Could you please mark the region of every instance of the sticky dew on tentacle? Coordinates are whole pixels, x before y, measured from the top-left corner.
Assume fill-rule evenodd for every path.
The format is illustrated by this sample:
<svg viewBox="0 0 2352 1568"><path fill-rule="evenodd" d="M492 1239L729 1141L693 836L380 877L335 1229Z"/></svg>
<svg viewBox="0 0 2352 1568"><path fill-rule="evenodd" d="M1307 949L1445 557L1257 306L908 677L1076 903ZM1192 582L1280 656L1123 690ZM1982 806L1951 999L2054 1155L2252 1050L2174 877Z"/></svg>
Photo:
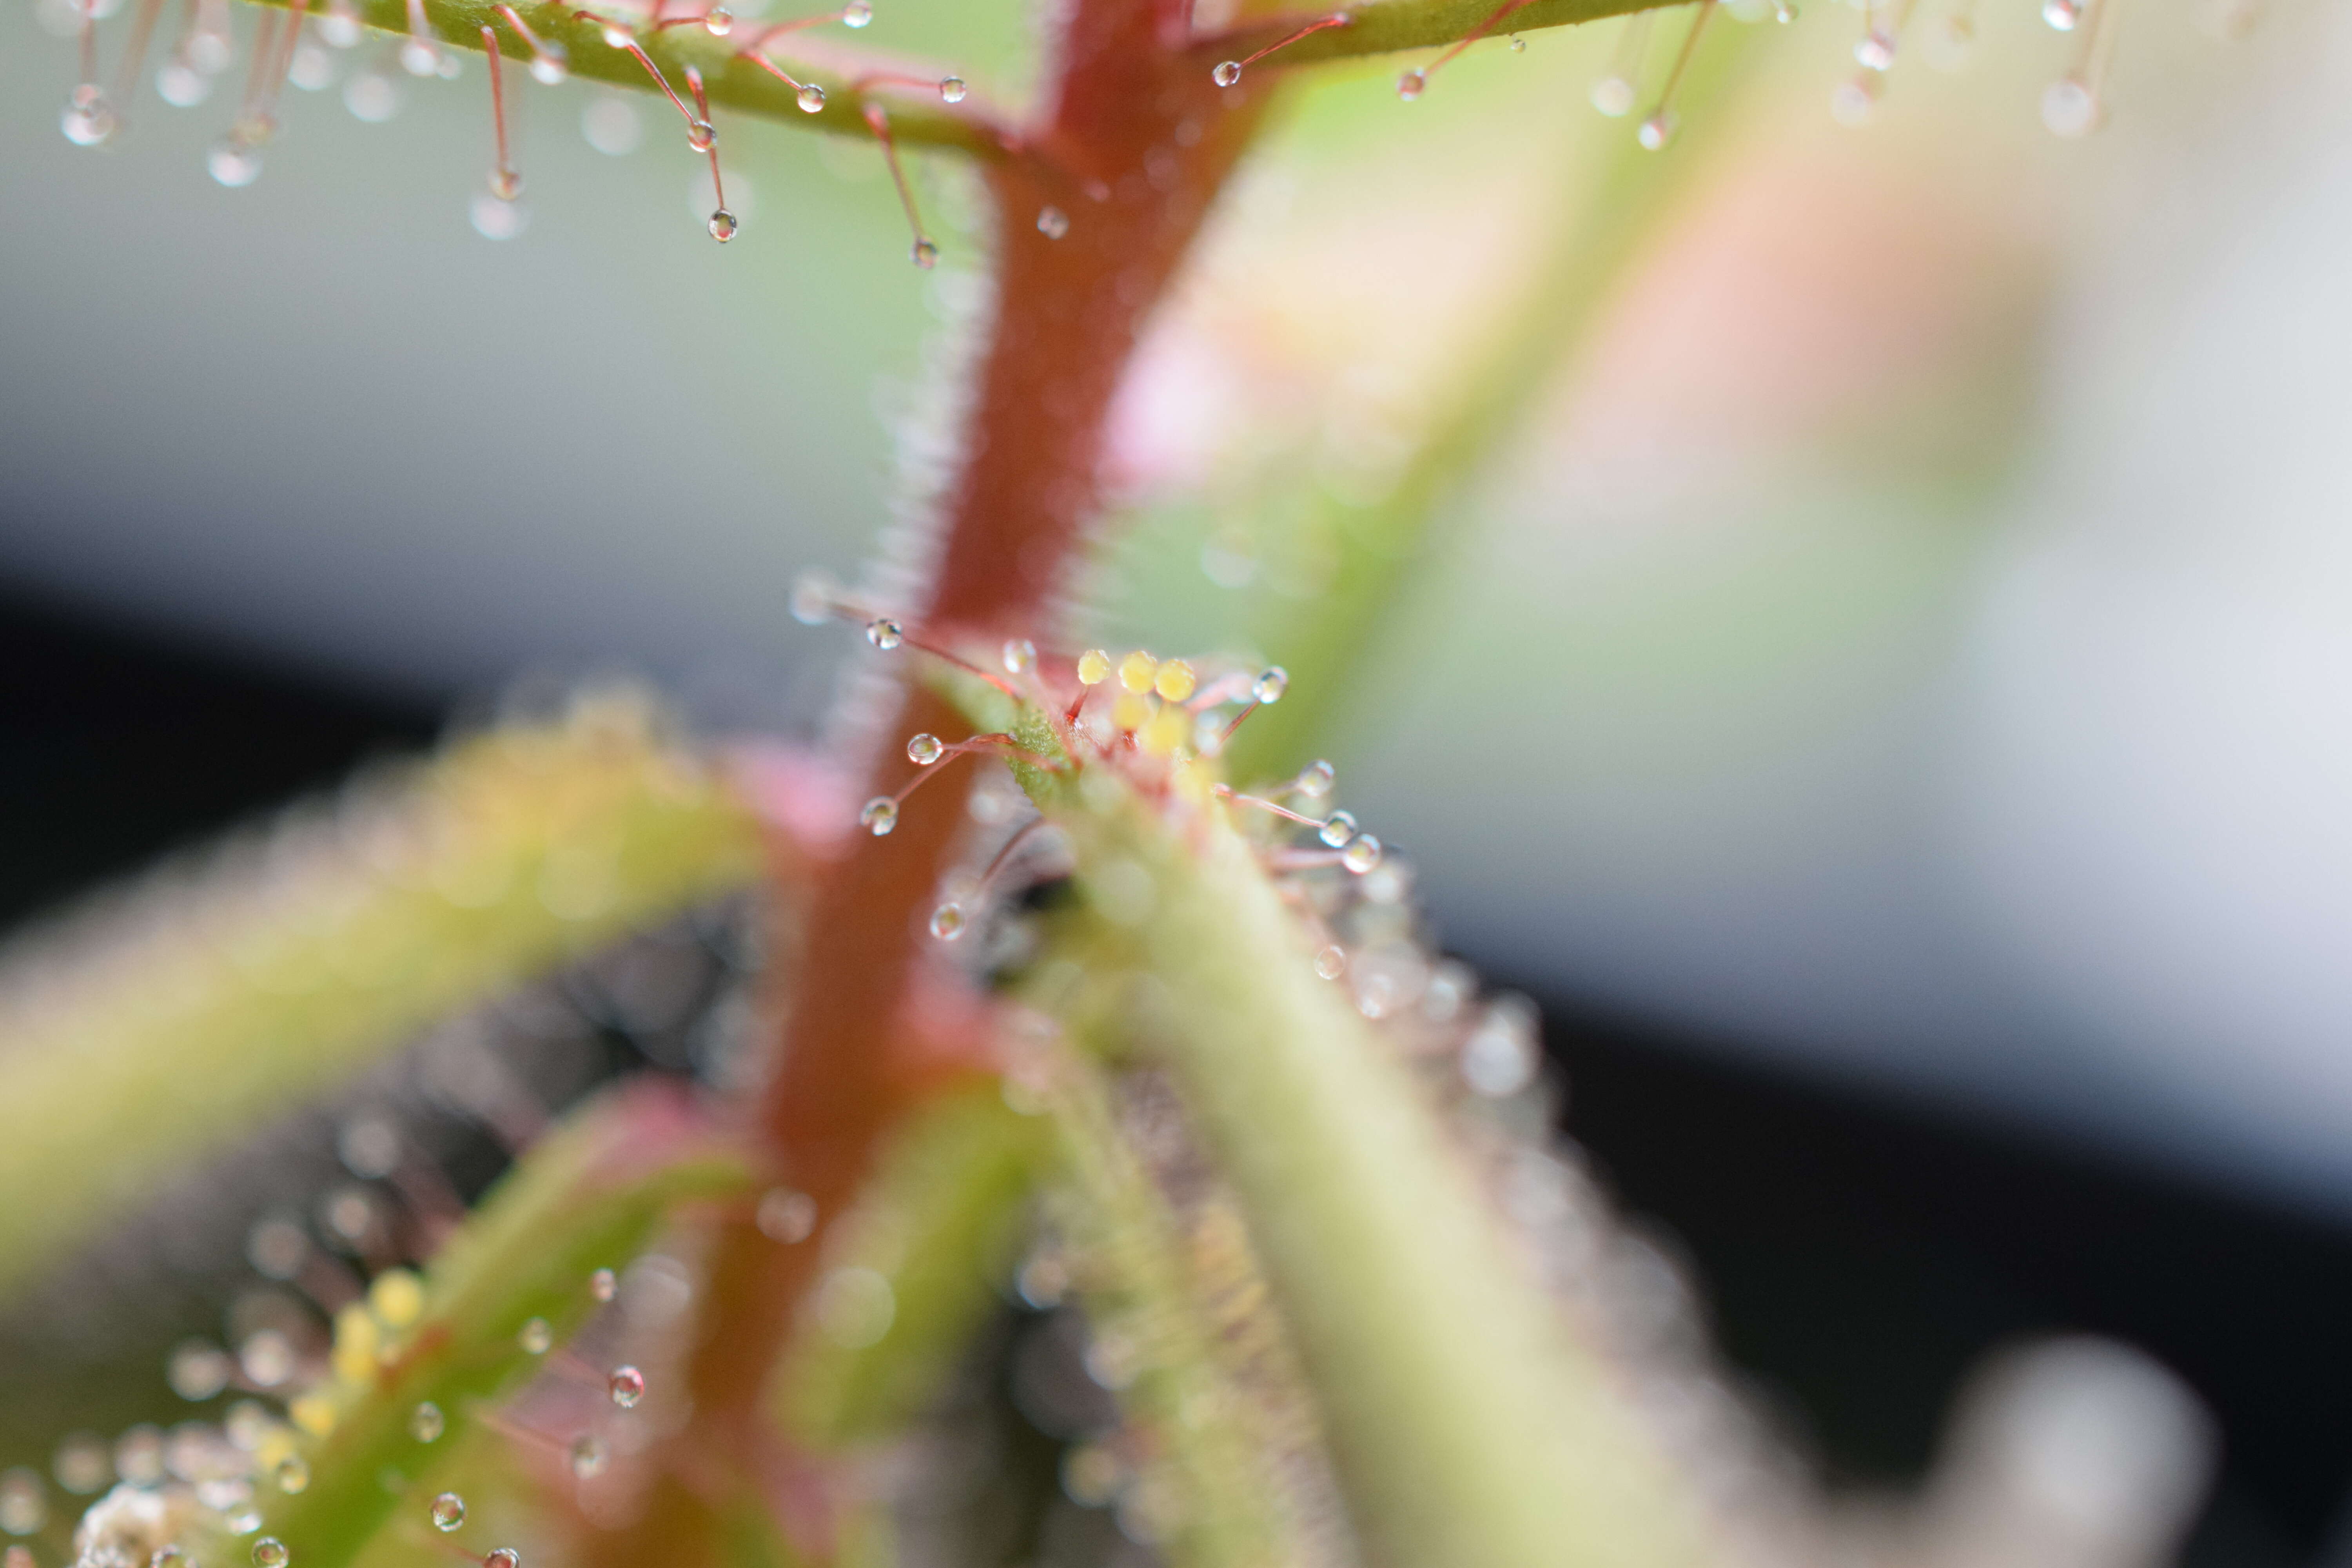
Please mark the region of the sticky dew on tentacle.
<svg viewBox="0 0 2352 1568"><path fill-rule="evenodd" d="M1333 28L1343 28L1352 24L1353 15L1343 10L1313 21L1280 39L1242 58L1223 61L1213 68L1212 78L1216 86L1230 89L1239 84L1244 71L1247 67L1316 33Z"/></svg>
<svg viewBox="0 0 2352 1568"><path fill-rule="evenodd" d="M1398 79L1396 90L1400 99L1408 102L1417 100L1426 89L1431 76L1474 44L1487 36L1496 26L1529 4L1532 0L1504 0L1502 4L1463 37L1446 49L1427 66L1407 70Z"/></svg>
<svg viewBox="0 0 2352 1568"><path fill-rule="evenodd" d="M2086 136L2105 123L2104 87L2113 50L2118 0L2089 0L2089 24L2072 70L2044 89L2040 107L2042 122L2054 135L2072 140Z"/></svg>
<svg viewBox="0 0 2352 1568"><path fill-rule="evenodd" d="M488 189L473 196L469 210L473 227L486 238L501 241L520 235L527 225L528 214L519 201L523 183L512 161L503 79L503 58L494 27L485 23L480 29L488 60L495 139L495 162L488 178Z"/></svg>
<svg viewBox="0 0 2352 1568"><path fill-rule="evenodd" d="M870 100L862 106L863 117L880 145L895 188L913 235L909 258L917 268L928 270L937 265L938 247L926 234L911 187L906 174L885 108Z"/></svg>
<svg viewBox="0 0 2352 1568"><path fill-rule="evenodd" d="M530 76L544 86L561 85L569 76L568 52L560 42L541 38L522 19L512 5L502 3L494 7L495 13L507 23L531 51Z"/></svg>
<svg viewBox="0 0 2352 1568"><path fill-rule="evenodd" d="M1854 47L1854 58L1864 68L1882 73L1891 70L1913 9L1914 0L1894 0L1890 7L1884 8L1874 1L1864 9L1864 34Z"/></svg>
<svg viewBox="0 0 2352 1568"><path fill-rule="evenodd" d="M1637 127L1637 141L1645 150L1659 151L1670 144L1679 129L1679 115L1675 103L1692 58L1717 8L1717 0L1703 0L1694 16L1652 112Z"/></svg>
<svg viewBox="0 0 2352 1568"><path fill-rule="evenodd" d="M1631 111L1637 100L1638 87L1656 13L1647 9L1628 16L1621 26L1608 71L1592 85L1590 100L1597 111L1609 118L1621 118Z"/></svg>
<svg viewBox="0 0 2352 1568"><path fill-rule="evenodd" d="M740 230L739 219L727 205L715 132L707 136L704 149L708 155L714 195L714 208L708 221L707 228L712 238L722 244L730 241ZM685 73L694 99L700 123L707 128L711 122L704 79L698 67L689 65Z"/></svg>

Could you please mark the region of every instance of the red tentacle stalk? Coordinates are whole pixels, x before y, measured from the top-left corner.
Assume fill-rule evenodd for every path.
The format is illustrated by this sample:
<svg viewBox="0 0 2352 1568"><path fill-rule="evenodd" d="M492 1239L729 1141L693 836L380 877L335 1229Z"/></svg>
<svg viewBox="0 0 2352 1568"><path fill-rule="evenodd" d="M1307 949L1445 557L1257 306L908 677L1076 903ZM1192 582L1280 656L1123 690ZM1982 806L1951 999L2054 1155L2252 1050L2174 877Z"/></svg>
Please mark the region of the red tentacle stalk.
<svg viewBox="0 0 2352 1568"><path fill-rule="evenodd" d="M1221 92L1186 51L1188 0L1073 0L1042 121L1021 134L1089 175L1093 188L1073 203L1065 179L1039 160L1013 159L988 170L997 205L997 309L961 437L962 466L944 497L939 575L915 619L943 646L985 646L1036 633L1066 585L1099 504L1105 416L1144 325L1260 116L1263 97L1247 89ZM798 952L774 969L795 977L782 1052L757 1113L785 1179L816 1204L818 1236L785 1246L737 1221L720 1234L688 1371L694 1451L677 1448L636 1525L600 1545L604 1563L703 1568L723 1555L716 1513L751 1490L765 1495L819 1556L829 1534L810 1461L787 1453L759 1415L760 1394L820 1267L824 1229L855 1200L883 1138L921 1087L906 1065L923 1010L913 1005L927 953L919 934L963 826L967 770L880 838L853 832L817 876ZM897 738L921 731L955 743L971 730L941 697L913 686L881 731ZM911 769L896 747L869 771L858 797L892 795ZM1071 202L1066 226L1037 223L1048 201Z"/></svg>

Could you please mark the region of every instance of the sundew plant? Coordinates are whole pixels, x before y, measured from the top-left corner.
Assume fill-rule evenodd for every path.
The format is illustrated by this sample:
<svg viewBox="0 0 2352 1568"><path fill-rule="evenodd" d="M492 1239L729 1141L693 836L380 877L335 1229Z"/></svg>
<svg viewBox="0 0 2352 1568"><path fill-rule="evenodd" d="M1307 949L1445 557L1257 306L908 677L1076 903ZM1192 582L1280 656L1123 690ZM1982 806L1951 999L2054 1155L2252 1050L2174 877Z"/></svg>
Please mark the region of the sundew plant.
<svg viewBox="0 0 2352 1568"><path fill-rule="evenodd" d="M1914 53L1966 49L1976 0L1894 0L1799 18L1794 0L1381 0L1314 15L1240 0L1063 0L1037 16L1026 82L877 47L890 0L784 17L697 0L71 0L59 125L70 142L139 156L139 121L177 105L222 121L205 174L229 188L266 178L293 84L342 80L353 113L382 119L405 77L477 81L486 172L467 215L486 243L530 245L519 113L527 96L591 80L590 137L637 134L707 173L709 239L749 257L720 152L753 119L829 137L887 168L908 232L875 268L971 275L908 452L901 518L861 581L775 584L774 610L847 646L824 744L692 733L644 690L608 684L481 727L20 939L0 979L0 1294L79 1302L105 1331L108 1295L167 1257L214 1292L210 1324L174 1327L132 1385L80 1386L12 1415L0 1511L13 1568L383 1568L461 1557L495 1568L791 1568L889 1564L1671 1568L1839 1563L2126 1566L2164 1560L2196 1495L2197 1421L2125 1351L2075 1343L2010 1374L1923 1500L1856 1510L1831 1497L1710 1348L1673 1259L1622 1223L1560 1127L1532 1007L1448 957L1415 910L1411 861L1352 813L1329 745L1412 589L1455 543L1456 500L1645 244L1701 150L1792 26L1850 34L1852 60L1818 88L1837 121L1862 128ZM1295 82L1326 69L1402 116L1457 88L1465 51L1519 52L1559 27L1607 27L1602 69L1549 85L1597 109L1611 140L1539 222L1503 327L1456 344L1446 393L1409 432L1361 433L1362 474L1303 499L1312 582L1190 632L1171 589L1164 646L1093 636L1102 552L1135 503L1110 464L1110 425L1144 334ZM2064 38L2038 116L2061 139L2101 125L2122 0L2049 0L2040 18ZM2040 1465L2030 1412L2074 1398L2110 1418L2108 1468ZM1244 547L1210 530L1210 577L1247 581ZM978 217L934 228L942 191Z"/></svg>

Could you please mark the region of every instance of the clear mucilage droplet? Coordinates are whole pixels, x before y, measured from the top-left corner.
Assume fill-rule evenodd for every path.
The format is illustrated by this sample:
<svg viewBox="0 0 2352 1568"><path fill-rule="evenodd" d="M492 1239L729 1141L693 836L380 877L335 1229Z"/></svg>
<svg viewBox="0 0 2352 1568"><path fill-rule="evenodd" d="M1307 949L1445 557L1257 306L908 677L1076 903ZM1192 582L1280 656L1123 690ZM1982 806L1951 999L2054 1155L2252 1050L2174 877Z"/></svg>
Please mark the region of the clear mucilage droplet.
<svg viewBox="0 0 2352 1568"><path fill-rule="evenodd" d="M206 154L206 169L217 183L227 188L240 188L252 184L261 173L261 160L257 152L234 135L215 142Z"/></svg>
<svg viewBox="0 0 2352 1568"><path fill-rule="evenodd" d="M802 86L797 91L796 100L798 106L804 112L815 115L825 107L826 96L822 87L812 83Z"/></svg>
<svg viewBox="0 0 2352 1568"><path fill-rule="evenodd" d="M1292 787L1295 793L1315 800L1328 796L1336 784L1336 768L1328 761L1318 760L1308 764L1297 778Z"/></svg>
<svg viewBox="0 0 2352 1568"><path fill-rule="evenodd" d="M1426 89L1426 76L1421 69L1405 71L1399 79L1396 87L1397 95L1402 100L1409 102L1417 100Z"/></svg>
<svg viewBox="0 0 2352 1568"><path fill-rule="evenodd" d="M2046 25L2054 30L2064 32L2073 32L2079 24L2084 9L2082 0L2042 0L2042 16Z"/></svg>
<svg viewBox="0 0 2352 1568"><path fill-rule="evenodd" d="M929 929L934 938L944 941L952 941L961 935L967 925L967 917L960 905L954 902L947 902L938 907L930 917Z"/></svg>
<svg viewBox="0 0 2352 1568"><path fill-rule="evenodd" d="M467 1512L465 1501L459 1494L452 1491L444 1491L436 1496L430 1504L429 1518L434 1528L445 1533L453 1532L463 1525Z"/></svg>
<svg viewBox="0 0 2352 1568"><path fill-rule="evenodd" d="M645 1377L638 1369L631 1365L624 1365L614 1370L608 1379L608 1394L614 1405L623 1409L633 1409L641 1400L646 1390Z"/></svg>
<svg viewBox="0 0 2352 1568"><path fill-rule="evenodd" d="M608 1462L609 1451L604 1442L594 1435L583 1435L572 1441L569 1450L569 1467L576 1479L591 1479L603 1471Z"/></svg>
<svg viewBox="0 0 2352 1568"><path fill-rule="evenodd" d="M257 1568L285 1568L290 1560L290 1553L284 1542L274 1537L265 1536L256 1542L251 1550L251 1559Z"/></svg>
<svg viewBox="0 0 2352 1568"><path fill-rule="evenodd" d="M731 34L734 19L732 13L723 6L713 6L705 16L703 19L705 29L712 37L724 37Z"/></svg>
<svg viewBox="0 0 2352 1568"><path fill-rule="evenodd" d="M1896 40L1893 35L1883 30L1873 28L1854 46L1854 56L1858 63L1871 70L1884 72L1891 69L1896 56Z"/></svg>
<svg viewBox="0 0 2352 1568"><path fill-rule="evenodd" d="M110 139L117 128L118 119L101 89L91 83L75 87L60 117L60 127L67 139L76 146L99 146Z"/></svg>
<svg viewBox="0 0 2352 1568"><path fill-rule="evenodd" d="M1595 110L1606 117L1620 118L1631 111L1635 100L1636 91L1635 84L1624 77L1613 74L1598 79L1591 89L1591 100Z"/></svg>
<svg viewBox="0 0 2352 1568"><path fill-rule="evenodd" d="M688 139L690 149L698 153L708 153L715 144L716 137L715 129L708 121L693 121L688 126Z"/></svg>
<svg viewBox="0 0 2352 1568"><path fill-rule="evenodd" d="M1318 837L1323 844L1331 848L1341 848L1356 836L1358 825L1351 814L1344 810L1334 810L1318 829Z"/></svg>
<svg viewBox="0 0 2352 1568"><path fill-rule="evenodd" d="M2069 76L2051 84L2044 91L2041 102L2041 117L2046 128L2054 134L2070 140L2085 136L2097 128L2101 121L2100 105L2086 83Z"/></svg>
<svg viewBox="0 0 2352 1568"><path fill-rule="evenodd" d="M1016 638L1007 640L1003 646L1000 656L1005 673L1016 675L1027 673L1035 668L1037 650L1033 641Z"/></svg>
<svg viewBox="0 0 2352 1568"><path fill-rule="evenodd" d="M608 1303L614 1300L617 1292L617 1279L611 1268L598 1268L589 1276L589 1293L593 1300L601 1303Z"/></svg>
<svg viewBox="0 0 2352 1568"><path fill-rule="evenodd" d="M929 766L938 762L944 753L945 746L937 736L928 733L919 733L909 739L906 750L909 761L919 766Z"/></svg>
<svg viewBox="0 0 2352 1568"><path fill-rule="evenodd" d="M1646 150L1659 151L1670 144L1679 129L1678 118L1670 110L1661 110L1645 119L1637 129L1637 142Z"/></svg>
<svg viewBox="0 0 2352 1568"><path fill-rule="evenodd" d="M951 105L961 103L968 95L968 86L961 78L950 76L941 79L939 85L940 95L944 102Z"/></svg>
<svg viewBox="0 0 2352 1568"><path fill-rule="evenodd" d="M911 259L914 265L921 269L929 270L936 265L938 251L936 244L928 238L917 239L911 248Z"/></svg>
<svg viewBox="0 0 2352 1568"><path fill-rule="evenodd" d="M1348 871L1360 876L1369 873L1380 865L1385 850L1379 838L1370 834L1361 834L1350 841L1342 853L1341 863Z"/></svg>
<svg viewBox="0 0 2352 1568"><path fill-rule="evenodd" d="M1048 205L1040 209L1035 224L1038 232L1050 240L1058 240L1068 233L1070 221L1066 214L1057 206Z"/></svg>
<svg viewBox="0 0 2352 1568"><path fill-rule="evenodd" d="M868 623L865 632L868 641L875 647L883 651L891 651L900 647L904 640L904 627L898 621L888 617L879 617Z"/></svg>
<svg viewBox="0 0 2352 1568"><path fill-rule="evenodd" d="M408 1434L418 1443L429 1444L437 1440L446 1430L446 1420L442 1411L434 1402L420 1402L411 1413L407 1424Z"/></svg>
<svg viewBox="0 0 2352 1568"><path fill-rule="evenodd" d="M1346 972L1347 955L1343 949L1336 945L1328 945L1318 952L1314 960L1314 972L1320 978L1327 980L1337 980Z"/></svg>
<svg viewBox="0 0 2352 1568"><path fill-rule="evenodd" d="M1251 694L1254 700L1262 705L1271 705L1279 701L1286 693L1289 678L1286 669L1277 665L1265 669L1253 682Z"/></svg>
<svg viewBox="0 0 2352 1568"><path fill-rule="evenodd" d="M869 0L848 0L843 10L842 18L844 25L854 29L863 28L869 25L874 15Z"/></svg>
<svg viewBox="0 0 2352 1568"><path fill-rule="evenodd" d="M1241 79L1243 68L1238 60L1225 60L1213 68L1213 80L1218 87L1230 88L1236 85Z"/></svg>
<svg viewBox="0 0 2352 1568"><path fill-rule="evenodd" d="M722 207L712 211L707 224L707 230L714 240L723 244L730 241L740 231L740 223L735 214Z"/></svg>
<svg viewBox="0 0 2352 1568"><path fill-rule="evenodd" d="M483 1558L484 1568L520 1568L520 1553L514 1548L501 1547L493 1550Z"/></svg>
<svg viewBox="0 0 2352 1568"><path fill-rule="evenodd" d="M560 44L547 43L534 56L529 67L530 73L536 81L545 86L560 85L569 78L568 55Z"/></svg>
<svg viewBox="0 0 2352 1568"><path fill-rule="evenodd" d="M553 1340L552 1328L544 1318L533 1317L523 1324L518 1333L518 1344L525 1352L534 1355L544 1355L551 1347Z"/></svg>
<svg viewBox="0 0 2352 1568"><path fill-rule="evenodd" d="M278 1489L288 1495L297 1495L305 1490L310 1483L310 1474L306 1462L299 1456L289 1455L278 1462L273 1473L273 1478Z"/></svg>
<svg viewBox="0 0 2352 1568"><path fill-rule="evenodd" d="M860 812L859 823L877 837L887 836L894 830L898 821L898 812L897 805L889 797L877 796L866 804Z"/></svg>

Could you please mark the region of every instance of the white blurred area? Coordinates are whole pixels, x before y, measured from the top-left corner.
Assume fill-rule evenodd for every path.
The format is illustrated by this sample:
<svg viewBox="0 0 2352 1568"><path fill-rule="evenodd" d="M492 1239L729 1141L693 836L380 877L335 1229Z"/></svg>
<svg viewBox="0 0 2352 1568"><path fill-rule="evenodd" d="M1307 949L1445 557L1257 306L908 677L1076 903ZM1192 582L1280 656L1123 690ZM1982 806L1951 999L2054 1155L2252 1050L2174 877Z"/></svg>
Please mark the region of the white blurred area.
<svg viewBox="0 0 2352 1568"><path fill-rule="evenodd" d="M1511 975L1738 1047L2092 1137L2352 1214L2352 16L2318 0L2286 0L2240 45L2206 38L2187 3L2124 0L2111 126L2082 144L2043 134L2033 104L2067 52L2022 0L1984 5L1975 70L1949 80L1901 63L1877 124L1849 132L1826 115L1857 24L1824 2L1782 41L1761 108L1472 509L1478 525L1372 666L1341 762L1344 802L1411 857L1451 943ZM850 564L887 516L887 434L946 300L910 272L879 168L780 133L740 133L761 211L723 252L686 221L693 163L665 124L643 151L608 159L580 141L581 87L530 100L523 152L533 226L493 247L463 218L485 160L479 77L423 87L399 121L361 125L325 95L297 101L262 182L231 193L203 176L204 126L147 100L121 145L88 153L57 134L73 56L16 5L0 26L0 576L152 621L436 698L492 687L529 666L631 662L768 719L806 719L834 650L782 613L795 567ZM1371 74L1325 89L1219 239L1160 371L1208 426L1244 379L1297 396L1442 367L1574 147L1603 129L1582 106L1605 35L1469 56L1408 110Z"/></svg>

